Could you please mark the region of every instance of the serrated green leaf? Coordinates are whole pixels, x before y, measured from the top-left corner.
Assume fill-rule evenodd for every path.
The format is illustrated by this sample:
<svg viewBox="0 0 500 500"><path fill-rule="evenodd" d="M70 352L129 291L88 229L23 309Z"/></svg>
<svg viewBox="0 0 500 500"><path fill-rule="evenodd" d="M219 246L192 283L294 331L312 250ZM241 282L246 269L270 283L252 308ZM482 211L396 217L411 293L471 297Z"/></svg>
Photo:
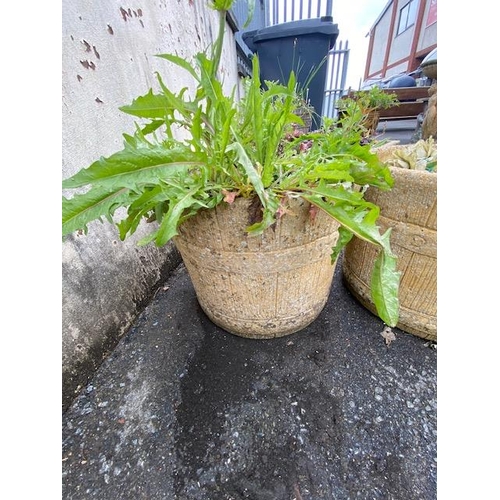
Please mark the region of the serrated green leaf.
<svg viewBox="0 0 500 500"><path fill-rule="evenodd" d="M166 124L164 120L154 120L144 126L141 130L141 134L144 136L152 133L162 126Z"/></svg>
<svg viewBox="0 0 500 500"><path fill-rule="evenodd" d="M197 97L199 99L206 99L206 113L209 114L214 106L221 100L225 99L221 83L217 79L215 76L216 70L214 59L210 59L203 53L197 53L196 58L199 64L200 76L200 82L199 91Z"/></svg>
<svg viewBox="0 0 500 500"><path fill-rule="evenodd" d="M202 205L199 200L194 197L199 188L195 187L177 199L170 199L168 210L163 216L161 223L157 231L142 239L138 244L142 246L147 244L154 240L156 245L160 247L164 245L178 234L178 225L183 212L193 206L201 207Z"/></svg>
<svg viewBox="0 0 500 500"><path fill-rule="evenodd" d="M127 217L117 224L119 231L121 240L124 240L127 234L132 235L136 230L140 222L148 213L156 208L159 203L168 201L168 199L160 185L155 187L144 192L132 203L130 205L127 212Z"/></svg>
<svg viewBox="0 0 500 500"><path fill-rule="evenodd" d="M371 295L377 310L377 314L388 326L393 327L397 325L399 318L399 301L398 297L399 291L400 272L396 270L396 266L397 258L393 255L386 251L381 251L375 261L371 279ZM384 235L388 240L390 233L390 229Z"/></svg>
<svg viewBox="0 0 500 500"><path fill-rule="evenodd" d="M184 99L184 95L188 90L185 86L177 95L170 91L166 85L164 84L160 74L156 72L157 79L162 90L163 96L167 103L167 111L175 112L181 115L185 118L189 118L189 116L197 110L197 103L189 101Z"/></svg>
<svg viewBox="0 0 500 500"><path fill-rule="evenodd" d="M167 60L186 70L188 72L194 77L196 81L199 81L199 77L192 65L190 64L184 59L178 56L171 54L157 54L156 56Z"/></svg>
<svg viewBox="0 0 500 500"><path fill-rule="evenodd" d="M261 234L268 228L276 221L276 213L278 209L279 205L279 198L272 190L266 191L267 199L266 205L263 209L263 217L261 222L258 222L246 228L247 233L252 236L256 236Z"/></svg>
<svg viewBox="0 0 500 500"><path fill-rule="evenodd" d="M348 203L354 205L367 205L371 207L372 205L367 202L363 198L363 194L358 191L351 191L345 188L342 184L331 186L327 185L325 181L321 180L317 187L301 186L305 193L305 199L309 193L315 195L318 199L325 198L332 202Z"/></svg>
<svg viewBox="0 0 500 500"><path fill-rule="evenodd" d="M79 230L87 230L87 224L102 217L111 217L116 209L121 206L127 206L131 200L131 192L127 189L122 189L114 191L99 189L93 189L84 194L78 194L69 199L62 197L62 236L66 235Z"/></svg>
<svg viewBox="0 0 500 500"><path fill-rule="evenodd" d="M316 168L308 174L304 175L304 179L314 180L312 179L322 179L326 180L343 182L345 181L350 182L354 182L354 178L345 170L339 170L332 168L335 164L330 165L321 165Z"/></svg>
<svg viewBox="0 0 500 500"><path fill-rule="evenodd" d="M353 233L341 225L338 229L339 236L335 245L332 250L331 259L331 263L334 264L340 254L342 250L353 237Z"/></svg>
<svg viewBox="0 0 500 500"><path fill-rule="evenodd" d="M263 218L261 222L252 225L247 228L248 234L256 235L260 234L268 227L275 222L275 215L279 205L279 200L277 196L272 190L266 191L261 178L258 172L250 160L245 150L239 142L233 142L225 151L235 151L237 157L237 161L243 168L249 180L262 203L263 209Z"/></svg>
<svg viewBox="0 0 500 500"><path fill-rule="evenodd" d="M206 157L203 153L191 151L189 147L182 147L178 145L176 148L168 149L160 145L136 148L127 143L122 151L116 153L107 158L102 157L87 168L83 169L73 176L63 181L63 188L76 188L88 185L100 186L109 190L123 188L136 189L140 184L153 183L159 179L173 175L181 171L185 171L191 166L203 166L206 162Z"/></svg>
<svg viewBox="0 0 500 500"><path fill-rule="evenodd" d="M379 213L379 207L366 202L359 204L357 208L350 205L342 205L341 203L333 204L326 201L316 195L312 196L307 194L302 194L303 198L322 209L341 224L358 237L371 243L383 246L383 242L378 228L373 222L373 215L367 218L368 214L373 211L377 216Z"/></svg>
<svg viewBox="0 0 500 500"><path fill-rule="evenodd" d="M259 174L242 145L238 142L234 142L227 147L226 150L228 152L232 151L236 153L236 157L238 164L242 166L250 182L254 188L264 207L267 201L265 190L261 178Z"/></svg>
<svg viewBox="0 0 500 500"><path fill-rule="evenodd" d="M398 320L399 308L398 297L399 273L396 269L397 257L392 253L390 245L390 237L391 229L388 229L382 236L375 222L380 211L379 207L375 206L371 209L361 206L356 209L349 206L341 206L329 203L317 196L303 195L306 200L322 209L341 224L345 229L340 233L343 237L333 250L333 254L338 254L341 246L349 236L343 231L347 231L360 238L380 247L380 254L373 269L372 280L374 285L371 289L372 299L382 320L390 326L395 326Z"/></svg>
<svg viewBox="0 0 500 500"><path fill-rule="evenodd" d="M164 95L158 94L154 94L151 88L148 93L133 100L132 104L119 107L122 112L135 116L143 118L156 119L164 119L166 115L166 110L170 107L170 102Z"/></svg>

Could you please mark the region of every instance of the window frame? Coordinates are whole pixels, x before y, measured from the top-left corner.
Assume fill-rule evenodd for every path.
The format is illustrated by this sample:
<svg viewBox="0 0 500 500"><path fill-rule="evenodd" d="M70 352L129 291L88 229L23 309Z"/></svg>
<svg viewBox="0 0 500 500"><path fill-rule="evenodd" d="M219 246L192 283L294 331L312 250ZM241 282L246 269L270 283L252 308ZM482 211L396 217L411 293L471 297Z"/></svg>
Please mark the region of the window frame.
<svg viewBox="0 0 500 500"><path fill-rule="evenodd" d="M415 24L417 15L418 0L409 0L400 10L399 15L399 19L397 31L396 36L397 36L408 30L409 28Z"/></svg>

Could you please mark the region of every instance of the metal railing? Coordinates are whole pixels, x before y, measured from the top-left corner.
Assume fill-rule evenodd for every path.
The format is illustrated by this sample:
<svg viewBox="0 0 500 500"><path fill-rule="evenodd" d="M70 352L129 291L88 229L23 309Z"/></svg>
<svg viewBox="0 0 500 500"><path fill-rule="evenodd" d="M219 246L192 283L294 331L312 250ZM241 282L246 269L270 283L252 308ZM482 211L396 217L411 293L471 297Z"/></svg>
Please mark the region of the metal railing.
<svg viewBox="0 0 500 500"><path fill-rule="evenodd" d="M336 101L344 95L349 58L349 46L348 41L337 41L334 48L330 50L328 54L322 115L334 118L337 116ZM333 0L266 0L266 22L268 26L305 19L318 18L325 16L332 17L333 11Z"/></svg>
<svg viewBox="0 0 500 500"><path fill-rule="evenodd" d="M316 18L327 16L332 16L333 0L266 0L267 9L267 24L268 26L296 20Z"/></svg>
<svg viewBox="0 0 500 500"><path fill-rule="evenodd" d="M337 41L333 49L329 51L325 85L325 92L323 104L322 116L326 116L333 118L337 118L336 101L345 94L345 87L349 56L348 41Z"/></svg>

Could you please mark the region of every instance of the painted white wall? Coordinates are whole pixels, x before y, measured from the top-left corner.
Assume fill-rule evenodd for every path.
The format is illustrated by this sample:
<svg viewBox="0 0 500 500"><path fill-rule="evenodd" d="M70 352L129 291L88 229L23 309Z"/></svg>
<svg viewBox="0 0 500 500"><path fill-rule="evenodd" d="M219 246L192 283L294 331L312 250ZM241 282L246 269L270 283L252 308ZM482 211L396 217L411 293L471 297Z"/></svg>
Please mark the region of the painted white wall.
<svg viewBox="0 0 500 500"><path fill-rule="evenodd" d="M387 41L389 37L389 33L391 21L391 9L388 9L379 21L376 28L372 57L370 61L369 74L374 74L382 70L386 51Z"/></svg>
<svg viewBox="0 0 500 500"><path fill-rule="evenodd" d="M132 102L135 97L145 94L150 87L156 88L155 71L159 71L166 85L176 92L185 86L193 90L193 80L187 73L165 60L155 57L159 53L172 53L187 58L204 49L214 40L218 31L218 13L209 8L209 0L144 0L128 3L116 0L62 0L62 178L68 177L102 156L107 156L122 148L122 133L134 133L134 118L119 111L118 107ZM115 226L97 222L89 225L89 235L72 235L62 243L62 321L63 407L76 395L102 360L128 328L149 298L154 286L180 262L180 258L172 244L160 249L153 246L137 247L135 242L148 232L141 227L136 236L125 242L120 242ZM225 88L228 94L238 82L234 36L227 24L221 68Z"/></svg>
<svg viewBox="0 0 500 500"><path fill-rule="evenodd" d="M388 60L388 65L391 65L409 56L415 31L415 24L402 33L396 36L392 42ZM392 74L396 74L391 67L390 72ZM395 30L397 29L397 21L396 23ZM405 63L405 70L407 66ZM398 10L400 7L398 4Z"/></svg>
<svg viewBox="0 0 500 500"><path fill-rule="evenodd" d="M426 4L424 13L422 30L420 34L418 42L417 51L437 43L437 21L427 26L426 24L429 13L431 6L432 0L426 0Z"/></svg>

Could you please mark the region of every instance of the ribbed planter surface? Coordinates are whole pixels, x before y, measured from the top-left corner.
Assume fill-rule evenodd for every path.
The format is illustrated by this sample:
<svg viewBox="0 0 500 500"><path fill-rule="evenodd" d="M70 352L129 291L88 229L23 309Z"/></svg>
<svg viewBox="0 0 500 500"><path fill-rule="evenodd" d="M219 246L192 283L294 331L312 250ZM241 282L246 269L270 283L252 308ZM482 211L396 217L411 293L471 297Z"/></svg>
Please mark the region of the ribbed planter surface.
<svg viewBox="0 0 500 500"><path fill-rule="evenodd" d="M174 240L190 276L200 305L209 318L216 324L231 333L248 338L274 338L297 332L315 320L325 305L329 295L335 266L331 264L330 255L338 237L338 224L321 210L311 215L309 203L301 199L291 199L288 211L260 236L249 236L245 230L252 222L252 215L255 211L249 198L237 198L232 204L223 203L214 209L202 211L182 224Z"/></svg>
<svg viewBox="0 0 500 500"><path fill-rule="evenodd" d="M363 124L366 128L368 132L369 135L373 135L375 132L378 126L380 117L380 113L377 111L370 111L365 117Z"/></svg>
<svg viewBox="0 0 500 500"><path fill-rule="evenodd" d="M391 167L391 172L395 181L393 190L384 192L374 188L368 188L365 198L379 206L381 210L378 222L382 232L392 226L391 247L398 258L397 268L401 273L399 296L400 304L400 316L398 328L423 338L437 340L437 174L420 171ZM367 309L376 314L376 310L371 297L370 287L371 273L378 250L373 245L354 237L346 247L343 262L343 272L344 280L351 292Z"/></svg>

